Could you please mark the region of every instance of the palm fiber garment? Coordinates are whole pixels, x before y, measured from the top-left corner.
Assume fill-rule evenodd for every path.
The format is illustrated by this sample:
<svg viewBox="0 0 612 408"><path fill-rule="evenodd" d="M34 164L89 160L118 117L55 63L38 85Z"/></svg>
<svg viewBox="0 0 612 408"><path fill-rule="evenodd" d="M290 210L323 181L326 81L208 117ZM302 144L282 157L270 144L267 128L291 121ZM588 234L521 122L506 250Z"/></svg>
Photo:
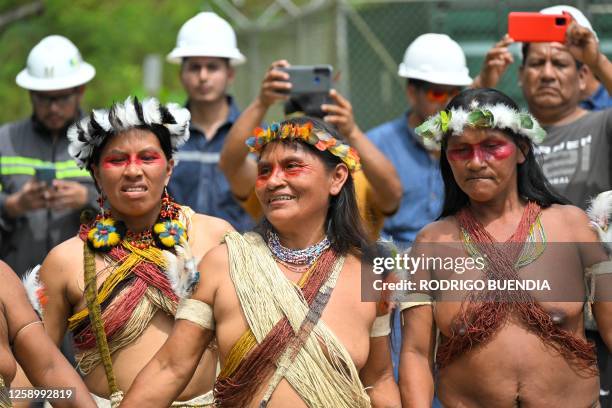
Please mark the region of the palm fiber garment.
<svg viewBox="0 0 612 408"><path fill-rule="evenodd" d="M318 294L334 286L344 262L344 257L339 257L330 250L326 251L317 262L302 278L298 285L287 279L278 267L267 245L258 233L239 234L233 231L224 238L229 250L230 275L249 327L229 352L225 366L219 375L214 389L215 403L218 407L243 407L249 404L255 392L267 383L276 366L283 366L282 374L308 406L314 407L361 408L370 407L369 397L365 392L359 378L357 370L347 350L323 322L319 319L306 337L299 339L299 347L293 348L291 358L288 364L279 363L291 343L303 332L301 328L312 312L311 304Z"/></svg>
<svg viewBox="0 0 612 408"><path fill-rule="evenodd" d="M10 408L13 406L11 400L10 401L9 391L8 387L6 385L2 376L0 376L0 408Z"/></svg>
<svg viewBox="0 0 612 408"><path fill-rule="evenodd" d="M557 326L551 317L529 293L523 290L507 291L486 289L482 291L471 291L462 302L461 310L451 323L452 331L450 337L443 340L439 346L436 357L437 364L441 368L451 363L453 359L477 346L490 341L495 334L506 322L510 315L516 316L528 330L535 334L547 345L563 356L580 370L585 371L589 375L597 375L596 359L593 346L588 342ZM497 242L474 216L469 207L464 207L456 216L464 237L483 255L488 258L483 279L502 280L520 280L518 273L520 256L531 228L538 219L541 209L537 203L528 201L517 229L504 245Z"/></svg>
<svg viewBox="0 0 612 408"><path fill-rule="evenodd" d="M171 316L175 314L178 303L178 297L172 289L168 276L168 263L163 250L154 246L144 249L136 248L125 241L111 249L108 253L102 255L112 271L104 281L98 292L96 301L100 304L102 321L111 354L130 344L139 338L157 312L161 310ZM84 308L69 318L69 330L73 333L79 370L86 375L102 362L102 357L97 345L89 314L88 308ZM193 211L188 207L181 207L180 220L189 228ZM82 225L79 236L85 243L91 225Z"/></svg>

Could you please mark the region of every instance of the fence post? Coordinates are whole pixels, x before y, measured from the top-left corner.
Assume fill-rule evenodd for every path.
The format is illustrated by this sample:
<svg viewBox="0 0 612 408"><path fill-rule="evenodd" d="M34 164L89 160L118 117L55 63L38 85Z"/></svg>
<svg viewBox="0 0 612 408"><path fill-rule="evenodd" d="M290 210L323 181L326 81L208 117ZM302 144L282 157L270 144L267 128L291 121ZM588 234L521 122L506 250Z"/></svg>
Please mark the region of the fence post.
<svg viewBox="0 0 612 408"><path fill-rule="evenodd" d="M346 8L351 6L347 5L344 0L336 0L335 14L336 24L336 53L335 57L336 61L336 69L340 74L339 81L337 85L338 90L347 98L350 100L350 77L349 58L348 51L349 53L347 18Z"/></svg>

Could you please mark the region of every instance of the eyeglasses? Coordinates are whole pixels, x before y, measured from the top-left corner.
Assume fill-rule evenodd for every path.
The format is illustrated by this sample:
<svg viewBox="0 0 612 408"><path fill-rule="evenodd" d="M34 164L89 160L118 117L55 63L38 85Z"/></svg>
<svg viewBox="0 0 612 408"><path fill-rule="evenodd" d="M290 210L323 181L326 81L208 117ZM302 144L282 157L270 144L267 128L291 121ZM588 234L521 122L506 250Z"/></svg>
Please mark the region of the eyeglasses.
<svg viewBox="0 0 612 408"><path fill-rule="evenodd" d="M72 92L67 94L55 95L50 95L43 93L36 92L32 92L32 97L35 103L42 106L46 107L50 107L54 103L60 107L65 107L74 101L77 92Z"/></svg>
<svg viewBox="0 0 612 408"><path fill-rule="evenodd" d="M459 94L460 88L448 89L426 88L425 91L425 95L428 101L434 103L446 103L450 99Z"/></svg>

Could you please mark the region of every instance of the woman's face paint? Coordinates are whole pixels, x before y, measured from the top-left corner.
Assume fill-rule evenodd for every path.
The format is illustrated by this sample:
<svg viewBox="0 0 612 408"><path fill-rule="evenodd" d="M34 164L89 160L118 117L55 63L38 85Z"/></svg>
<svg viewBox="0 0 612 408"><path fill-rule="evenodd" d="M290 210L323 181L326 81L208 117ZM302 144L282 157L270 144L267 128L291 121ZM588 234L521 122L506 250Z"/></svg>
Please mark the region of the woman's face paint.
<svg viewBox="0 0 612 408"><path fill-rule="evenodd" d="M155 134L149 131L141 129L132 129L112 137L101 151L99 164L92 166L99 186L107 197L107 201L120 218L128 221L133 218L140 217L155 219L159 214L160 199L172 173L173 161L168 161ZM135 198L125 192L132 187L140 187L144 193Z"/></svg>
<svg viewBox="0 0 612 408"><path fill-rule="evenodd" d="M517 180L517 166L525 161L525 157L518 148L511 136L497 129L476 129L466 127L460 135L449 136L448 143L445 153L456 183L463 192L472 200L479 202L489 202L505 192L518 189Z"/></svg>
<svg viewBox="0 0 612 408"><path fill-rule="evenodd" d="M313 223L324 222L329 206L331 185L333 180L333 173L326 168L324 161L302 143L297 142L292 144L278 143L271 143L263 149L258 165L258 173L255 185L255 192L264 212L264 216L276 229L287 231Z"/></svg>
<svg viewBox="0 0 612 408"><path fill-rule="evenodd" d="M162 154L156 151L145 150L137 153L126 153L116 150L112 151L102 159L102 167L106 169L110 169L118 167L126 167L132 164L139 166L146 165L164 165L166 164L162 157Z"/></svg>
<svg viewBox="0 0 612 408"><path fill-rule="evenodd" d="M467 143L462 143L450 146L447 151L447 156L449 161L466 161L478 159L480 161L504 160L512 155L515 151L515 144L506 140L494 137L492 138L488 138L482 142L473 144Z"/></svg>
<svg viewBox="0 0 612 408"><path fill-rule="evenodd" d="M274 177L291 179L302 175L312 171L312 166L298 159L290 157L283 161L274 163L262 162L258 163L258 172L256 180L256 187L263 188L270 178Z"/></svg>

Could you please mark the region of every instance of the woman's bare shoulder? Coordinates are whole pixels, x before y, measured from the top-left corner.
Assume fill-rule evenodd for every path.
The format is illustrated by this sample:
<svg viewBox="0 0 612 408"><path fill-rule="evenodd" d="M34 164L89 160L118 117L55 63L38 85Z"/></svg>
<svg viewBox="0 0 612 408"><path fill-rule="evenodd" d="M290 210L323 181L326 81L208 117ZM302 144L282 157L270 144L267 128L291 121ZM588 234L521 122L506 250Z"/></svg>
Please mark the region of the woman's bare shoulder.
<svg viewBox="0 0 612 408"><path fill-rule="evenodd" d="M544 226L547 231L547 235L552 235L550 240L581 242L597 241L597 236L592 226L591 221L585 211L573 205L566 205L554 204L542 211L542 218Z"/></svg>
<svg viewBox="0 0 612 408"><path fill-rule="evenodd" d="M218 238L217 241L221 242L222 238L227 232L234 231L234 228L225 220L215 217L197 213L191 217L191 228L190 235L196 235L205 234L213 238Z"/></svg>
<svg viewBox="0 0 612 408"><path fill-rule="evenodd" d="M56 279L65 273L73 274L76 273L81 273L83 266L83 249L85 244L77 235L57 245L51 250L43 262L40 272L41 279L51 278Z"/></svg>
<svg viewBox="0 0 612 408"><path fill-rule="evenodd" d="M415 239L415 242L427 243L442 242L456 242L458 239L458 227L457 222L454 216L449 216L433 222L422 228Z"/></svg>

